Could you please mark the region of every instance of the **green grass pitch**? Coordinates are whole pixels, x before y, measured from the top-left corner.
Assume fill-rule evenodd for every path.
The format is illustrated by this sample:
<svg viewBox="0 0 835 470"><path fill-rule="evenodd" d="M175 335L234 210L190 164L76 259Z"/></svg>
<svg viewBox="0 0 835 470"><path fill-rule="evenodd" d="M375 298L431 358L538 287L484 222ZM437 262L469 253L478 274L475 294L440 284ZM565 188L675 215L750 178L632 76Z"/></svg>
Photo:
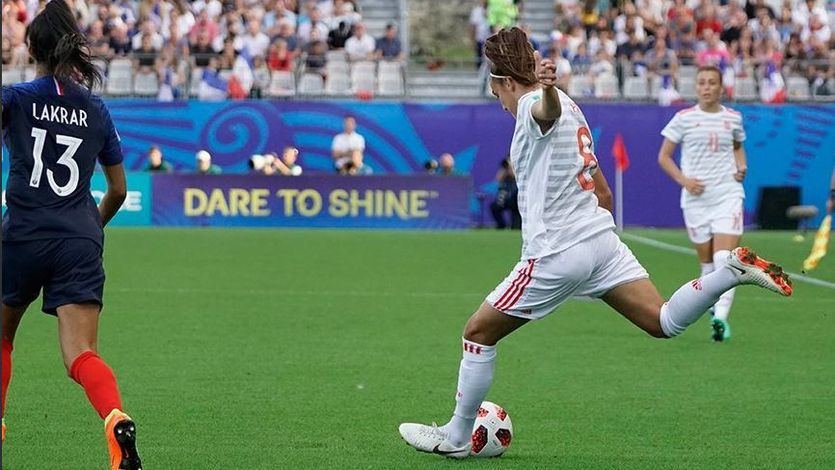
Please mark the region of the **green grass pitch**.
<svg viewBox="0 0 835 470"><path fill-rule="evenodd" d="M445 422L453 406L462 325L488 292L504 277L519 255L519 233L478 231L438 233L360 231L109 229L105 254L108 274L105 309L100 330L100 351L117 372L127 410L136 419L145 466L152 470L214 469L585 468L835 468L835 289L796 282L796 295L788 300L752 287L740 288L731 317L734 336L729 344L712 344L706 318L675 340L657 340L645 335L601 302L572 301L542 321L526 326L500 344L495 384L487 398L508 408L515 424L515 440L501 459L455 462L416 452L402 442L395 428L402 421ZM101 422L88 405L81 389L65 376L58 349L55 320L31 308L15 341L14 370L6 419L9 428L3 458L3 469L102 469L107 466ZM629 242L665 296L698 272L695 257ZM797 272L812 242L792 243L790 233L746 234L746 243ZM665 242L688 246L681 231L632 231ZM809 276L835 283L835 253Z"/></svg>

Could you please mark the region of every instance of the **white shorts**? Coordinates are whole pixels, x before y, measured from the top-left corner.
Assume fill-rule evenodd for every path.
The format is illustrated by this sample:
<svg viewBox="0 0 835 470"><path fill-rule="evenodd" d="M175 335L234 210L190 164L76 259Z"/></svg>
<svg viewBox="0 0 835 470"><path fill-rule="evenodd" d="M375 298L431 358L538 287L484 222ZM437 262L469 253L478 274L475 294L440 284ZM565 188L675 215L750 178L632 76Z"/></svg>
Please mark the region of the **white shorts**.
<svg viewBox="0 0 835 470"><path fill-rule="evenodd" d="M613 231L605 231L564 251L538 259L521 260L506 279L487 296L486 301L496 309L510 315L528 319L538 319L547 315L572 296L600 297L617 286L650 277L629 249Z"/></svg>
<svg viewBox="0 0 835 470"><path fill-rule="evenodd" d="M701 244L710 241L714 234L743 235L743 198L734 197L722 201L715 205L711 206L702 205L682 208L685 222L690 240L695 244Z"/></svg>

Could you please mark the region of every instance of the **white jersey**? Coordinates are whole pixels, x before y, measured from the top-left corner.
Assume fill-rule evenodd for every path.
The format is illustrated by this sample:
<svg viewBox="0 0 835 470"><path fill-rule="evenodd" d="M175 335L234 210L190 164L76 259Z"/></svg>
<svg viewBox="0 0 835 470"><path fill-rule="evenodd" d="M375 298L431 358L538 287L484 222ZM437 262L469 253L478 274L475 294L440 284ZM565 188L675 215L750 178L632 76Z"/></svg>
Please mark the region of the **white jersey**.
<svg viewBox="0 0 835 470"><path fill-rule="evenodd" d="M701 195L692 195L683 188L681 194L681 207L714 205L729 197L745 198L742 184L734 179L737 168L734 156L734 142L742 142L746 139L741 113L723 106L719 112L711 113L702 111L697 105L678 112L662 131L662 135L671 141L682 145L681 158L681 171L686 177L699 179L706 187Z"/></svg>
<svg viewBox="0 0 835 470"><path fill-rule="evenodd" d="M517 120L510 152L511 162L517 179L519 208L522 218L522 259L535 259L563 251L604 231L614 229L614 222L610 212L599 207L594 191L592 176L597 170L597 165L592 138L585 117L575 103L563 91L558 91L562 112L560 119L543 134L532 114L532 105L542 98L542 90L537 90L523 95L518 101Z"/></svg>

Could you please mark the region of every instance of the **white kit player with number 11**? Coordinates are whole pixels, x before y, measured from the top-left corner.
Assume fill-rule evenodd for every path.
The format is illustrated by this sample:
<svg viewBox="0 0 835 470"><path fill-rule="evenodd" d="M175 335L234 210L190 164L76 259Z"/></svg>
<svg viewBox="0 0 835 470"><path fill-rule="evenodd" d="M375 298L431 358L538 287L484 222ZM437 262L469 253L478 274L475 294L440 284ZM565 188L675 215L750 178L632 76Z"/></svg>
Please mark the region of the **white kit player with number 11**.
<svg viewBox="0 0 835 470"><path fill-rule="evenodd" d="M517 121L510 152L519 190L519 206L522 217L522 254L520 262L484 301L465 326L454 414L444 426L404 423L399 426L400 437L417 450L454 458L465 458L471 454L473 426L479 407L485 399L492 382L498 341L529 321L544 317L572 296L582 295L600 298L653 337L668 338L680 334L727 290L742 284L753 284L787 296L793 292L788 278L777 265L764 260L745 248L737 248L730 254L727 266L685 284L666 303L649 279L647 273L616 233L610 210L608 184L597 166L591 134L583 113L569 97L554 87L557 78L553 61L540 59L533 51L524 32L517 28L501 30L486 41L485 54L492 63L490 87L503 106ZM435 358L431 355L414 359L424 362Z"/></svg>

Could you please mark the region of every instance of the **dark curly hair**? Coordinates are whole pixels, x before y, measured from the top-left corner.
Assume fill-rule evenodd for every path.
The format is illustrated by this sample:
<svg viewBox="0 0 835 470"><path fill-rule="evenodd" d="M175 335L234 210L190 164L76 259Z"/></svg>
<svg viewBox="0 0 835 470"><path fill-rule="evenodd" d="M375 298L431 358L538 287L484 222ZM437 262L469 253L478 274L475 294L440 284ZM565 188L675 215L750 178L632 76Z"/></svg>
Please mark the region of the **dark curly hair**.
<svg viewBox="0 0 835 470"><path fill-rule="evenodd" d="M492 64L491 73L500 76L507 76L525 86L532 86L538 82L535 75L535 62L534 51L525 32L517 27L508 29L504 28L488 38L485 44L485 55Z"/></svg>

